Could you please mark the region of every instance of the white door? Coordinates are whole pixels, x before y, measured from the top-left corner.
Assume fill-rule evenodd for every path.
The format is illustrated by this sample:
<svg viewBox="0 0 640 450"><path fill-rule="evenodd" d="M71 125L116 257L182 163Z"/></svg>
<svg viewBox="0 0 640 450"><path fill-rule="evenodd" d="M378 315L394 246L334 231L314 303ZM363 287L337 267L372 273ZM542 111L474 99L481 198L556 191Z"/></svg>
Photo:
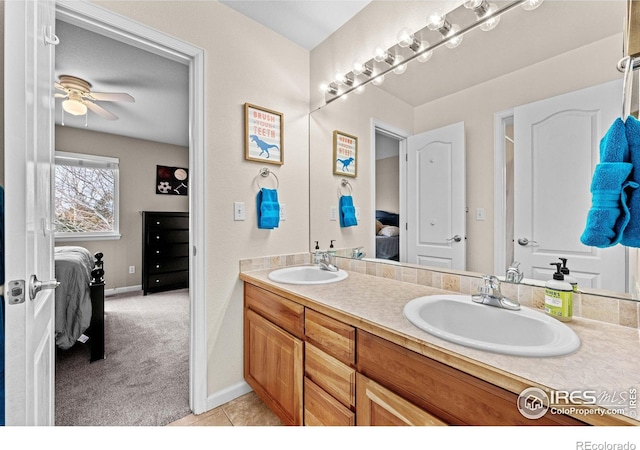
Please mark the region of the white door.
<svg viewBox="0 0 640 450"><path fill-rule="evenodd" d="M464 123L462 122L409 137L407 153L407 262L417 264L459 270L466 270L465 154Z"/></svg>
<svg viewBox="0 0 640 450"><path fill-rule="evenodd" d="M514 157L515 175L514 198L515 205L514 230L514 259L519 261L525 277L543 280L550 279L555 268L549 264L559 262L559 258L567 258L567 265L581 287L599 288L620 292L626 291L626 249L620 245L606 249L585 246L580 241L591 204L590 186L593 172L599 161L599 142L615 119L622 113L622 81L614 81L514 108Z"/></svg>
<svg viewBox="0 0 640 450"><path fill-rule="evenodd" d="M32 274L44 282L54 280L53 251L53 237L51 231L51 176L54 148L53 121L54 105L52 88L54 63L54 45L45 43L45 37L51 40L55 39L55 10L53 1L37 0L23 2L13 1L5 2L5 76L4 80L5 122L5 194L6 198L5 233L6 280L5 286L6 339L6 425L54 425L54 290L44 289L31 298L29 286Z"/></svg>

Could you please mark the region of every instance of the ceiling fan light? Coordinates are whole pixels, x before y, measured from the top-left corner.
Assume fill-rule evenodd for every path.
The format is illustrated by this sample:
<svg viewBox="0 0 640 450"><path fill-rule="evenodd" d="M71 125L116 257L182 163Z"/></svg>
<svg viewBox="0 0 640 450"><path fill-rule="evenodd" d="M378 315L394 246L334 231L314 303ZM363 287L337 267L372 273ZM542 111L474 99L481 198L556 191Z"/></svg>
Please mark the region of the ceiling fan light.
<svg viewBox="0 0 640 450"><path fill-rule="evenodd" d="M76 100L68 99L64 101L63 100L62 105L63 109L68 113L76 116L85 115L87 112L87 108L85 104Z"/></svg>

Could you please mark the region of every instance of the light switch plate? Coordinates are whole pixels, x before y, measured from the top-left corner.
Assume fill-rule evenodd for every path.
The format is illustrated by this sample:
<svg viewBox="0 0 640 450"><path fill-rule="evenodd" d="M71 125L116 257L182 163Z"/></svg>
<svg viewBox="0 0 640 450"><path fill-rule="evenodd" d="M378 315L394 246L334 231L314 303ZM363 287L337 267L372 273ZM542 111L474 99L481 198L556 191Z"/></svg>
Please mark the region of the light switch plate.
<svg viewBox="0 0 640 450"><path fill-rule="evenodd" d="M244 221L246 217L245 210L245 203L243 202L234 202L234 220L237 221Z"/></svg>
<svg viewBox="0 0 640 450"><path fill-rule="evenodd" d="M476 220L479 221L484 221L485 219L485 212L484 208L477 208L476 211Z"/></svg>
<svg viewBox="0 0 640 450"><path fill-rule="evenodd" d="M286 221L287 212L286 205L281 203L280 206L280 220L282 221Z"/></svg>
<svg viewBox="0 0 640 450"><path fill-rule="evenodd" d="M331 206L329 210L329 220L332 221L336 221L337 219L337 207L333 206Z"/></svg>

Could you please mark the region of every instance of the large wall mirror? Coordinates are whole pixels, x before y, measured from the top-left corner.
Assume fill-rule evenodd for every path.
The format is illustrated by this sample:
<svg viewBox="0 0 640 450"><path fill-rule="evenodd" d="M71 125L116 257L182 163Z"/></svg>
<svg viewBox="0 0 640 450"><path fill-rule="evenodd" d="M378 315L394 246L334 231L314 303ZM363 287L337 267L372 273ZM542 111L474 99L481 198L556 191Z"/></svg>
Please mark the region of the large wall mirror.
<svg viewBox="0 0 640 450"><path fill-rule="evenodd" d="M551 264L565 257L584 289L610 291L623 298L633 297L638 250L618 246L603 251L584 246L579 240L591 202L590 183L592 170L598 162L598 142L622 108L622 74L616 67L623 55L623 31L626 1L547 1L532 12L516 7L504 15L495 29L487 32L477 29L467 33L458 48L438 47L427 62L411 61L403 74L388 73L382 85L367 84L364 92L326 103L326 98L317 98L317 107L310 115L310 249L318 240L324 250L331 241L348 257L359 247L367 258L381 258L376 252L377 210L398 215L398 254L390 263L427 265L446 270L502 275L514 260L533 258L523 269L525 279L547 281L555 269ZM358 35L365 42L372 42L371 33L398 34L370 24L385 13L385 3L392 3L397 14L406 6L409 21L416 22L415 2L374 2L312 53L312 83L326 82L326 75L355 58ZM346 179L333 173L333 134L335 130L358 137L357 177ZM358 226L340 227L339 196L351 194L358 219ZM411 248L425 236L438 242L429 257L422 257ZM455 20L474 19L473 13L460 4L448 16ZM462 135L462 159L451 155L454 141L450 133ZM581 162L562 150L568 145L578 148ZM591 261L602 260L599 268L582 266L582 260ZM518 185L524 181L538 190L524 193ZM543 109L547 104L560 104L559 113ZM423 38L435 43L441 36L435 32ZM419 201L425 201L433 211L426 215ZM427 18L428 2L416 2L423 5L422 17ZM451 255L456 246L463 247L462 256ZM428 175L415 178L419 169ZM414 156L427 146L432 150ZM525 159L521 150L529 145ZM534 256L521 256L524 249ZM392 251L381 254L388 259ZM512 2L497 2L500 7Z"/></svg>

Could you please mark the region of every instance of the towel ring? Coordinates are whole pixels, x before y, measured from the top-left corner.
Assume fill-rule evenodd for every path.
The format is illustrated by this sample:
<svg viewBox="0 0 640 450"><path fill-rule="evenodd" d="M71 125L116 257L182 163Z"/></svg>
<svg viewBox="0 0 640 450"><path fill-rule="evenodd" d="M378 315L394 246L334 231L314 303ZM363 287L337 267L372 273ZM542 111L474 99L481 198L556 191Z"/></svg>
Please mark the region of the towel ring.
<svg viewBox="0 0 640 450"><path fill-rule="evenodd" d="M340 198L343 194L341 189L345 187L348 188L348 195L351 195L352 193L352 187L349 182L345 179L342 179L341 182L341 186L338 187L338 197Z"/></svg>
<svg viewBox="0 0 640 450"><path fill-rule="evenodd" d="M635 63L635 59L629 56L627 56L620 61L618 65L621 65L624 60L627 63L624 66L623 86L622 107L622 120L626 122L626 119L630 113L632 92L633 92L633 85L632 81L634 67Z"/></svg>
<svg viewBox="0 0 640 450"><path fill-rule="evenodd" d="M275 173L274 173L264 166L259 172L259 175L264 178L269 177L267 176L271 175L275 178L276 182L275 190L276 189L278 189L279 185L279 180ZM260 184L260 180L258 177L256 180L256 184L258 185L259 189L262 189L262 186Z"/></svg>

